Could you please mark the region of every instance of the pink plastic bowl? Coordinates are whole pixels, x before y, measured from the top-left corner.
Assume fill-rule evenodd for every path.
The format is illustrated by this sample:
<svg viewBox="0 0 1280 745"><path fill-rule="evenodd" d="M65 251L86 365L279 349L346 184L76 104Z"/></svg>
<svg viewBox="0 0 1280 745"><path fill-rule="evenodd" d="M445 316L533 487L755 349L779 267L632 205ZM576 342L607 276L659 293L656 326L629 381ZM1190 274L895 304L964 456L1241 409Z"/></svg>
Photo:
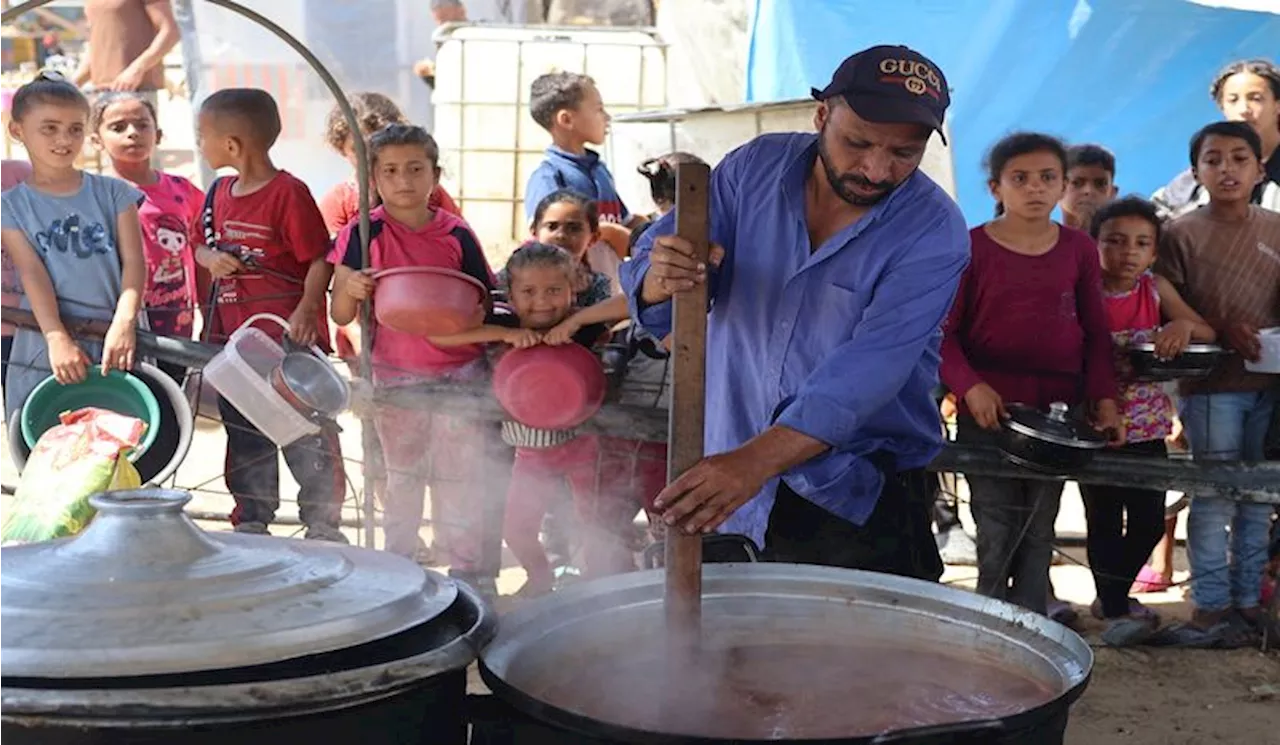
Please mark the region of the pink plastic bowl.
<svg viewBox="0 0 1280 745"><path fill-rule="evenodd" d="M543 429L567 429L583 423L598 411L605 397L606 381L600 361L587 349L576 343L556 346L541 345L509 351L498 361L493 373L493 387L497 400L514 420L528 426Z"/></svg>
<svg viewBox="0 0 1280 745"><path fill-rule="evenodd" d="M375 317L378 323L399 332L420 336L449 335L476 328L483 323L485 287L477 280L463 273L449 269L430 267L402 267L377 272L374 276L376 283L373 300Z"/></svg>

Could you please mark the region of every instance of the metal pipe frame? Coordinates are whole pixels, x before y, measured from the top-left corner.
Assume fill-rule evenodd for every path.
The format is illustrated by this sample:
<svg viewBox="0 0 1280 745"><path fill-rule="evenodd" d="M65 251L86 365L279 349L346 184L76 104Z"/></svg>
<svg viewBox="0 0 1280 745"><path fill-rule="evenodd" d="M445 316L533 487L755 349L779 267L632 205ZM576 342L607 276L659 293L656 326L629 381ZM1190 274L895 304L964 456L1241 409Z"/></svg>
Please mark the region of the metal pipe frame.
<svg viewBox="0 0 1280 745"><path fill-rule="evenodd" d="M1087 467L1068 475L1043 474L1008 463L995 448L949 443L929 467L932 471L1100 484L1179 491L1212 491L1234 500L1280 504L1280 460L1251 463L1236 461L1181 461L1112 454L1099 454ZM507 415L494 398L488 384L423 384L379 391L364 380L352 380L352 407L365 416L381 403L485 421L502 421ZM586 432L653 442L666 442L668 432L668 411L659 408L608 403L580 428ZM219 346L138 331L139 354L200 369L220 350ZM72 336L100 339L107 329L106 322L64 316L64 322ZM0 311L0 319L25 328L38 328L32 313L6 307Z"/></svg>

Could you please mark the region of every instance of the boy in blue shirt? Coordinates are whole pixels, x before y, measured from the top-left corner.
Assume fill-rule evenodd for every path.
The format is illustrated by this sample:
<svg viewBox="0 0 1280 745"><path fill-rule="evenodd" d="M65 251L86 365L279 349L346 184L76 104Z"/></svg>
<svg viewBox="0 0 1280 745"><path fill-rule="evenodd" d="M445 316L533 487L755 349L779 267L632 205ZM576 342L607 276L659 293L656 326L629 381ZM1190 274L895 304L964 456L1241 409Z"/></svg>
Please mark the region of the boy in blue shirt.
<svg viewBox="0 0 1280 745"><path fill-rule="evenodd" d="M589 76L571 72L558 72L541 75L531 85L530 106L532 118L551 135L553 144L545 150L545 158L529 178L524 194L526 217L531 224L537 203L554 191L568 189L597 201L600 223L616 223L631 228L642 222L641 216L632 216L618 194L611 173L597 152L586 146L604 144L610 119L597 86ZM605 242L599 242L589 250L587 258L592 269L610 277L616 292L618 287L618 268L622 259Z"/></svg>
<svg viewBox="0 0 1280 745"><path fill-rule="evenodd" d="M591 77L571 72L557 72L539 76L531 85L530 106L533 119L551 134L553 144L546 151L546 157L530 177L524 195L526 216L531 222L536 205L549 194L560 189L569 189L597 200L601 222L613 222L629 226L634 219L617 193L613 177L597 152L588 149L587 145L599 146L604 143L610 118L604 107L600 92Z"/></svg>

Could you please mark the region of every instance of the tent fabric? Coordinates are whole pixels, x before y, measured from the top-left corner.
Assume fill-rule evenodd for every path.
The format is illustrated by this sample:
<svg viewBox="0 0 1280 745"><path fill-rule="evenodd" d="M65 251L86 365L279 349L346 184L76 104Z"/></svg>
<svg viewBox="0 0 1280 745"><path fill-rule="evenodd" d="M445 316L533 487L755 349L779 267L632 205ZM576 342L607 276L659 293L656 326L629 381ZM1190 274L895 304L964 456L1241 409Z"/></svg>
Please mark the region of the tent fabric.
<svg viewBox="0 0 1280 745"><path fill-rule="evenodd" d="M907 44L934 60L947 76L954 101L949 113L958 200L971 223L989 218L993 207L982 166L983 155L994 141L1012 130L1045 131L1072 143L1097 142L1117 153L1119 191L1150 194L1188 166L1188 138L1201 126L1222 117L1207 92L1217 71L1238 58L1273 57L1280 48L1280 14L1212 6L1185 0L900 0L891 4L874 0L756 0L748 53L747 100L754 102L806 97L811 87L823 87L843 57L874 44Z"/></svg>

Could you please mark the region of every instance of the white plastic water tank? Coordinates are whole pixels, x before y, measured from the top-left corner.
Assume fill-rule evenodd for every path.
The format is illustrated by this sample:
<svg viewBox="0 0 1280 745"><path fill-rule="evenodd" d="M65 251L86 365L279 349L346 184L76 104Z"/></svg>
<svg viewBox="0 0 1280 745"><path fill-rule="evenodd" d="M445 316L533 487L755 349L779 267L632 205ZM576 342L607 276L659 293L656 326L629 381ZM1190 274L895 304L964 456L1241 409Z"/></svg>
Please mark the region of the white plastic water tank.
<svg viewBox="0 0 1280 745"><path fill-rule="evenodd" d="M651 29L488 25L457 25L443 28L436 34L435 136L442 150L443 181L492 258L505 258L510 249L527 238L529 230L523 210L524 187L550 142L550 135L533 121L529 111L529 88L536 77L552 71L572 71L592 76L600 90L608 112L615 116L666 106L666 46ZM622 163L617 168L634 168L636 164Z"/></svg>

